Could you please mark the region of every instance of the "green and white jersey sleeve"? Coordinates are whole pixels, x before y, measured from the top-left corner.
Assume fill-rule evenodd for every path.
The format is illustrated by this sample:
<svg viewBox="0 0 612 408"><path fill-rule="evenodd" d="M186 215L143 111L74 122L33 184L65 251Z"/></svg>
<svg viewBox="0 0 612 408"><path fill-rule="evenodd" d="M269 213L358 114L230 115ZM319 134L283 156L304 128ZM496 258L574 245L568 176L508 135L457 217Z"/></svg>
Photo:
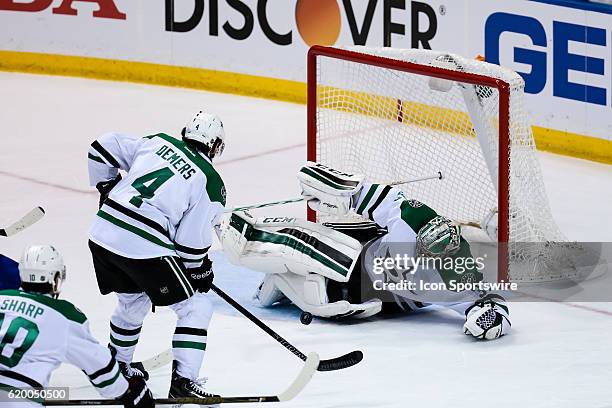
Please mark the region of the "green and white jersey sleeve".
<svg viewBox="0 0 612 408"><path fill-rule="evenodd" d="M80 368L104 398L118 398L127 391L128 386L108 348L102 345L91 335L85 315L69 302L52 298L44 295L28 293L16 290L0 291L0 387L11 388L48 387L51 374L61 363L70 363Z"/></svg>
<svg viewBox="0 0 612 408"><path fill-rule="evenodd" d="M110 133L104 135L93 143L89 153L89 169L91 185L115 177L119 169L126 172L122 179L114 188L98 213L88 235L92 241L119 255L135 259L142 259L168 255L181 257L187 268L199 266L212 242L212 227L223 212L226 200L223 181L208 158L191 149L182 141L162 133L138 139L117 133Z"/></svg>
<svg viewBox="0 0 612 408"><path fill-rule="evenodd" d="M118 175L119 170L129 171L137 153L144 140L127 135L115 132L111 132L103 135L91 144L88 153L88 164L90 183L91 186L95 186L99 182L111 180Z"/></svg>
<svg viewBox="0 0 612 408"><path fill-rule="evenodd" d="M372 270L373 258L393 257L398 254L403 256L406 252L412 255L416 253L416 240L418 232L421 228L438 215L436 211L425 204L413 199L407 199L402 190L386 185L366 183L355 206L356 212L361 215L388 229L388 233L372 244L366 254L365 268L372 279L381 279ZM472 300L478 298L478 294L474 292L462 292L446 291L433 293L429 291L428 290L394 291L399 304L403 298L422 303L431 303L448 305ZM410 279L416 282L433 283L443 283L449 286L451 279L459 282L467 278L476 281L482 280L482 274L475 270L463 271L459 273L452 269L417 267ZM460 249L453 257L471 257L471 250L468 242L462 237ZM402 253L396 252L400 247L397 243L401 243Z"/></svg>
<svg viewBox="0 0 612 408"><path fill-rule="evenodd" d="M363 187L360 197L355 207L357 213L375 222L379 225L388 229L388 233L382 238L388 242L415 242L418 231L427 223L438 215L432 208L416 200L407 199L400 189L386 185L365 183Z"/></svg>

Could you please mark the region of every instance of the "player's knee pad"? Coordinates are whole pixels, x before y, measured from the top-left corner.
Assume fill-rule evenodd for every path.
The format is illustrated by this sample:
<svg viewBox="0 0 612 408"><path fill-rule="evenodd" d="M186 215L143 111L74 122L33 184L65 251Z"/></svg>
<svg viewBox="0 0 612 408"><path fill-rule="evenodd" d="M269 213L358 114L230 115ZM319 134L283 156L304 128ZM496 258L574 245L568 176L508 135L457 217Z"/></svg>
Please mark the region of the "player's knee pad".
<svg viewBox="0 0 612 408"><path fill-rule="evenodd" d="M149 298L145 293L133 294L117 293L118 303L112 316L111 321L118 326L127 329L141 327L145 317L151 309L151 302Z"/></svg>
<svg viewBox="0 0 612 408"><path fill-rule="evenodd" d="M290 273L306 276L312 272L340 282L347 282L363 247L358 240L339 232L318 224L295 218L279 217L269 217L256 219L245 213L234 213L224 219L220 227L220 238L225 252L232 263L243 265L252 269L268 273Z"/></svg>
<svg viewBox="0 0 612 408"><path fill-rule="evenodd" d="M206 294L196 292L193 296L169 307L176 313L178 320L178 325L192 327L202 328L206 329L208 327L213 311L213 307L212 303Z"/></svg>

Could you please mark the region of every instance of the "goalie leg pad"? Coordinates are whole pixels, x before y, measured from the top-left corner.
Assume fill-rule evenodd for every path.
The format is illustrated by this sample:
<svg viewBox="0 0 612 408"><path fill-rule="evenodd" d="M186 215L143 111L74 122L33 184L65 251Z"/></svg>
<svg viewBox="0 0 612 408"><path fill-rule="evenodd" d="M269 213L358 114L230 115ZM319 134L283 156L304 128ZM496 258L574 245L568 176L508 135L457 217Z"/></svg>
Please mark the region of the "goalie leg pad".
<svg viewBox="0 0 612 408"><path fill-rule="evenodd" d="M363 318L371 316L381 311L382 307L382 302L378 299L373 299L367 302L360 304L352 304L344 300L329 303L326 291L326 278L315 274L310 274L305 276L288 273L284 274L272 274L266 277L267 292L270 291L269 287L273 286L302 310L310 313L314 316L326 318L342 318L352 316L359 318ZM262 305L267 306L263 302Z"/></svg>
<svg viewBox="0 0 612 408"><path fill-rule="evenodd" d="M283 217L255 219L243 213L235 213L223 220L220 226L220 239L224 250L232 263L245 266L266 273L284 273L289 272L304 276L314 273L342 283L348 281L363 246L355 239L326 227L300 219Z"/></svg>
<svg viewBox="0 0 612 408"><path fill-rule="evenodd" d="M266 274L263 279L256 292L253 299L258 301L264 307L269 307L281 301L286 298L282 292L275 284L275 274Z"/></svg>

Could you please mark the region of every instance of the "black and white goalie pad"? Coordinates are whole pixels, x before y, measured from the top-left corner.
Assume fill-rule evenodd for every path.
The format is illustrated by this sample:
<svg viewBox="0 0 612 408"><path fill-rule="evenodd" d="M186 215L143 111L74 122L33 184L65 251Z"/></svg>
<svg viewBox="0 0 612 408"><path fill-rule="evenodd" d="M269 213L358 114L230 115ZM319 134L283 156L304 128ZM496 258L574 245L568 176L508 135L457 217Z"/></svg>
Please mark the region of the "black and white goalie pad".
<svg viewBox="0 0 612 408"><path fill-rule="evenodd" d="M339 319L350 318L366 318L379 313L382 309L382 301L378 299L371 299L365 302L356 304L343 300L330 302L327 292L327 284L329 280L320 275L312 273L305 276L291 273L283 273L281 274L266 274L255 295L255 299L259 301L262 306L267 307L272 306L276 303L282 303L286 298L303 311L308 312L317 317Z"/></svg>
<svg viewBox="0 0 612 408"><path fill-rule="evenodd" d="M328 214L340 216L345 215L353 208L358 198L363 184L364 176L351 174L340 171L315 162L308 162L300 170L297 175L302 191L302 195L308 202L309 207L316 211L320 211Z"/></svg>
<svg viewBox="0 0 612 408"><path fill-rule="evenodd" d="M219 237L226 255L232 263L266 273L284 273L289 272L300 275L314 273L339 282L347 282L362 249L360 242L344 234L318 224L301 219L285 217L273 217L255 218L244 212L237 212L224 217L219 228Z"/></svg>

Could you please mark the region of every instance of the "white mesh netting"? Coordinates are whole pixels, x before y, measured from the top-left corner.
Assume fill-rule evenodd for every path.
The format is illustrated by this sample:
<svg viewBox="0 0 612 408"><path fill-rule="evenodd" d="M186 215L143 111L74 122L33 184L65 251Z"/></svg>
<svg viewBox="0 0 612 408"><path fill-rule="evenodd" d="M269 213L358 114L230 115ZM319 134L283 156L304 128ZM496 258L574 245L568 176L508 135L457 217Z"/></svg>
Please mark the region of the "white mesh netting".
<svg viewBox="0 0 612 408"><path fill-rule="evenodd" d="M400 186L407 195L428 204L439 213L455 220L480 223L489 212L498 207L498 172L500 160L499 137L499 93L496 88L437 79L424 75L326 56L318 56L316 67L317 94L316 135L309 143L316 143L317 161L340 170L364 174L369 182L390 182L443 172L443 180L433 180ZM566 241L551 216L534 142L523 101L524 82L517 73L495 65L450 54L427 50L403 50L384 48L351 47L346 50L457 71L463 71L501 79L510 85L510 152L502 151L502 155L510 155L509 196L501 199L509 207L510 279L516 281L540 281L571 277L570 267L557 268L566 245L554 243Z"/></svg>

